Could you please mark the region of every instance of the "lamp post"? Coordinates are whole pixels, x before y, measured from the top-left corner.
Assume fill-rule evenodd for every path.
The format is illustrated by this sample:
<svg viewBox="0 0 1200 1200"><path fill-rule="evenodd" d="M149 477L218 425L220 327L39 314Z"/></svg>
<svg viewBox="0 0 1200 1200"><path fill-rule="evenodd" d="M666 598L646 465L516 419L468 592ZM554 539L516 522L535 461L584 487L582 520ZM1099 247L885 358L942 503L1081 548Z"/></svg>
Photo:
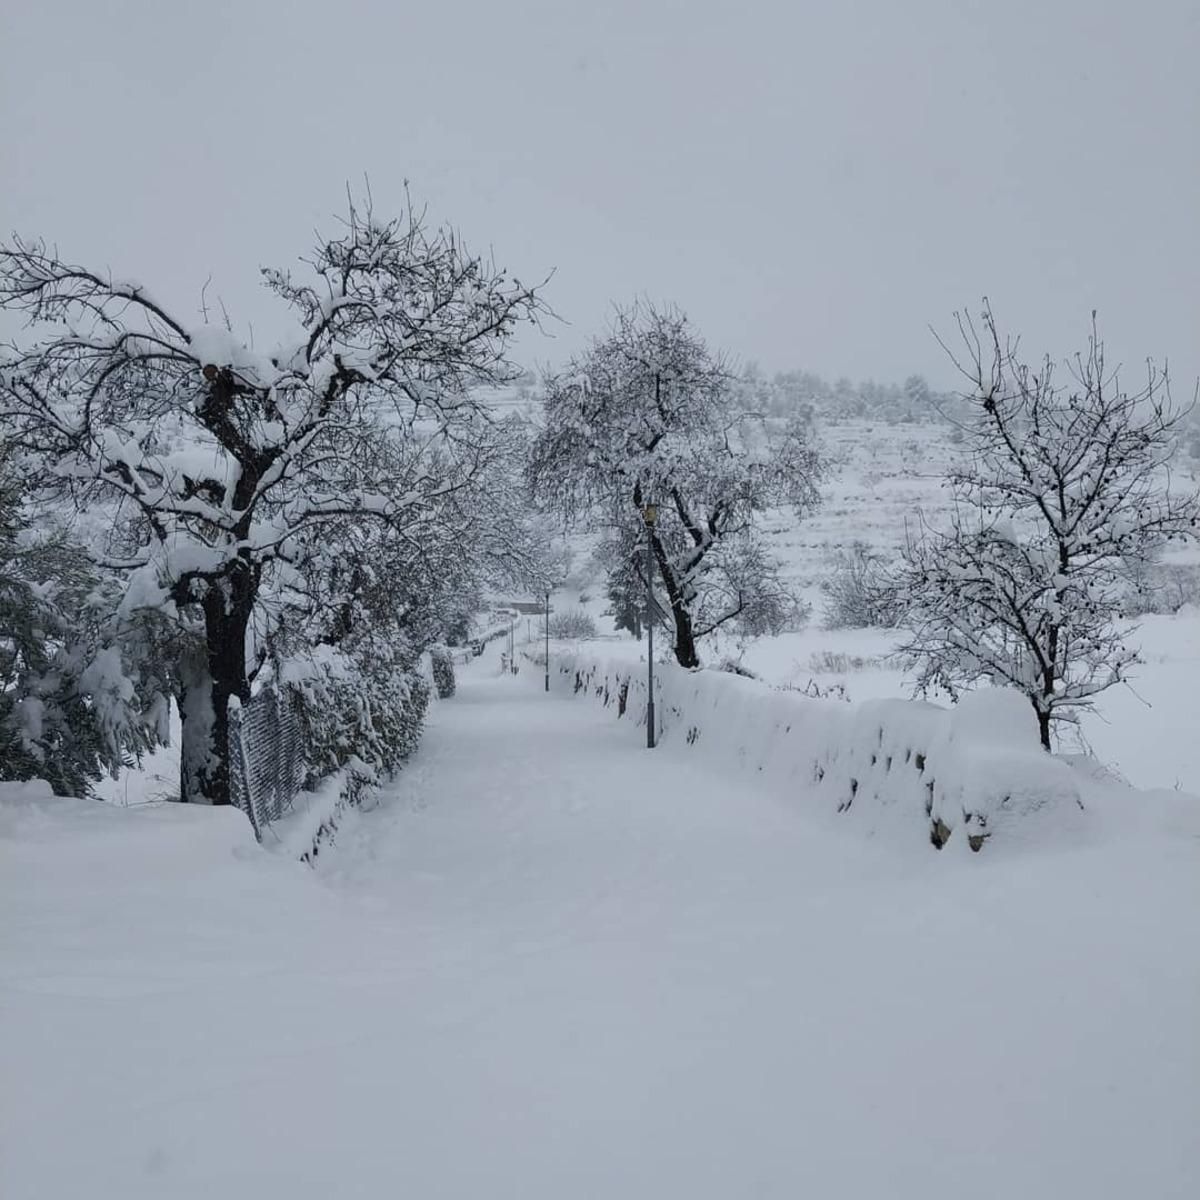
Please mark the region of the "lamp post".
<svg viewBox="0 0 1200 1200"><path fill-rule="evenodd" d="M550 618L550 591L548 587L545 594L545 677L544 681L545 687L545 691L548 693L550 689L550 669L549 648L550 634L549 630Z"/></svg>
<svg viewBox="0 0 1200 1200"><path fill-rule="evenodd" d="M647 748L655 748L654 658L653 568L654 570L652 536L657 516L656 504L648 503L643 507L643 516L646 529L646 555L645 559L648 666L647 743Z"/></svg>

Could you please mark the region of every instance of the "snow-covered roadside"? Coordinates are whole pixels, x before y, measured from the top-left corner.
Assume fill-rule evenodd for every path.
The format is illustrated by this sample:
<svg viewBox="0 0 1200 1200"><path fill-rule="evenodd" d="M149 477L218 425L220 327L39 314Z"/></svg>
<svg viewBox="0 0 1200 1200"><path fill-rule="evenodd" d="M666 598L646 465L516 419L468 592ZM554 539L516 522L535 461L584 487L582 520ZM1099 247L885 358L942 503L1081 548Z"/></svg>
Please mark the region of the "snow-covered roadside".
<svg viewBox="0 0 1200 1200"><path fill-rule="evenodd" d="M597 705L544 696L536 673L487 678L485 662L466 673L455 701L435 707L425 745L377 809L350 815L315 872L260 850L238 813L171 807L128 809L34 797L0 803L0 1193L8 1200L47 1196L194 1197L623 1197L998 1197L1183 1200L1200 1176L1200 962L1191 928L1200 900L1200 824L1185 798L1165 794L1089 838L994 855L900 855L852 826L824 823L670 742L651 753Z"/></svg>
<svg viewBox="0 0 1200 1200"><path fill-rule="evenodd" d="M1196 724L1192 697L1200 670L1200 611L1192 607L1172 616L1147 615L1139 619L1131 640L1141 646L1145 661L1132 669L1129 686L1116 686L1098 696L1093 710L1083 715L1082 732L1095 757L1138 788L1175 788L1200 794L1200 741L1194 736ZM911 697L910 683L894 654L904 635L884 629L824 630L815 622L803 631L747 641L716 639L705 649L705 663L729 657L770 684L834 696L843 692L854 702ZM612 661L644 662L645 646L629 637L609 638L557 647Z"/></svg>
<svg viewBox="0 0 1200 1200"><path fill-rule="evenodd" d="M977 850L998 834L1030 838L1032 825L1062 833L1077 825L1082 808L1077 782L1066 764L1043 754L1030 706L1018 693L1003 689L982 689L950 709L913 701L881 700L850 706L770 688L760 682L717 670L683 671L672 664L658 664L655 683L656 735L688 745L713 768L740 768L795 802L864 818L872 835L884 825L903 841L931 840L939 849L951 840ZM646 728L648 685L643 671L625 660L562 649L551 655L551 680L555 690L600 700L612 713Z"/></svg>

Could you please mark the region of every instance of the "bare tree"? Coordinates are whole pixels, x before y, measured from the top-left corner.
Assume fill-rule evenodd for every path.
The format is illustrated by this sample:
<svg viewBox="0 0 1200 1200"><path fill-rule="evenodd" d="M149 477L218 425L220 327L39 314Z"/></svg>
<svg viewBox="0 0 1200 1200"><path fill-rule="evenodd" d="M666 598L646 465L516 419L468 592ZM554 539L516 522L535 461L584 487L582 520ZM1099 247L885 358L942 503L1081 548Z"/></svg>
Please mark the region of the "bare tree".
<svg viewBox="0 0 1200 1200"><path fill-rule="evenodd" d="M750 622L768 597L777 603L782 592L775 563L763 548L756 521L765 509L787 503L802 511L816 504L820 459L799 423L781 430L741 405L734 377L678 310L639 306L617 312L611 332L547 383L544 429L535 442L529 475L533 496L571 520L599 521L607 526L621 560L639 538L649 538L653 559L673 619L675 656L683 667L698 666L697 641L726 623L745 616ZM656 523L647 526L643 515L650 504L657 507Z"/></svg>
<svg viewBox="0 0 1200 1200"><path fill-rule="evenodd" d="M972 418L964 428L965 461L949 476L957 507L948 531L925 530L908 544L907 621L914 631L908 648L921 667L920 686L955 690L985 680L1023 690L1036 712L1043 746L1050 749L1052 721L1075 720L1099 693L1123 679L1137 656L1119 622L1129 562L1147 558L1163 540L1193 533L1200 518L1198 495L1173 492L1168 468L1182 412L1172 405L1166 374L1150 364L1144 385L1126 392L1106 363L1094 322L1087 352L1067 363L1068 377L1061 382L1049 358L1034 367L1021 362L1016 341L1001 336L987 304L979 322L959 316L963 352L950 355L968 380Z"/></svg>
<svg viewBox="0 0 1200 1200"><path fill-rule="evenodd" d="M0 416L29 466L28 483L49 500L70 499L80 510L102 508L109 521L92 548L97 560L128 574L127 605L170 611L195 634L196 653L181 656L174 672L184 727L182 795L222 804L230 802L227 717L231 700L245 700L268 650L251 624L262 589L305 567L317 529L348 520L378 522L403 530L420 524L442 497L443 479L401 455L402 470L390 474L374 452L381 441L431 444L447 439L479 410L470 387L515 377L505 352L513 329L544 311L536 291L466 250L452 230L429 228L418 210L386 222L352 204L340 235L318 245L300 275L266 269L263 281L299 323L296 339L265 354L251 350L226 327L187 323L143 287L67 261L45 243L15 240L0 248L0 307L23 314L36 331L36 341L11 348L0 362Z"/></svg>

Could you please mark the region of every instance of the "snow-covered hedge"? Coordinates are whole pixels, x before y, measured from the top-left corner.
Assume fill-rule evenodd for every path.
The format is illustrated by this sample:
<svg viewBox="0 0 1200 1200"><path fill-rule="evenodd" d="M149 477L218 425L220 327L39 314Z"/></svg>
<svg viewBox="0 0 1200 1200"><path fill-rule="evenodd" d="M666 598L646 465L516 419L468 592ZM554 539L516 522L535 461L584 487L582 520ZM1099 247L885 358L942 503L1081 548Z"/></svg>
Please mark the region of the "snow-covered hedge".
<svg viewBox="0 0 1200 1200"><path fill-rule="evenodd" d="M328 775L358 762L358 772L368 778L394 772L419 744L429 699L429 685L419 669L410 669L400 652L390 659L382 652L377 658L354 657L328 647L289 662L281 673L283 682L291 689L303 729L307 786L314 787Z"/></svg>
<svg viewBox="0 0 1200 1200"><path fill-rule="evenodd" d="M434 645L429 652L431 680L438 698L445 699L453 697L456 690L456 677L451 651L445 645Z"/></svg>
<svg viewBox="0 0 1200 1200"><path fill-rule="evenodd" d="M685 671L665 663L656 668L656 722L660 741L681 743L719 763L737 765L790 796L879 825L890 821L907 830L919 829L939 848L951 841L979 850L990 837L1010 834L1036 820L1068 820L1082 808L1072 769L1041 750L1035 714L1025 697L1009 689L984 689L968 694L952 710L919 701L880 700L851 705L813 699L732 674L711 670ZM585 693L611 707L616 715L645 728L647 694L644 664L602 660L584 653L560 651L553 655L552 685L562 692Z"/></svg>

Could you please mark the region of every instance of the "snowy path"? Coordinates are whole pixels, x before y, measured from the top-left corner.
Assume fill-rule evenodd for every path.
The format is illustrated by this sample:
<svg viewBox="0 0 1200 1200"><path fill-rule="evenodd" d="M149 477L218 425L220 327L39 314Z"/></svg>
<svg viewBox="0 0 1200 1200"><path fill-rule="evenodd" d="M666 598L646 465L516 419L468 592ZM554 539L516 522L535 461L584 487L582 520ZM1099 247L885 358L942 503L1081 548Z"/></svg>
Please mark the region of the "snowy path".
<svg viewBox="0 0 1200 1200"><path fill-rule="evenodd" d="M1181 1197L1196 1194L1200 1116L1199 968L1191 933L1200 897L1194 844L1149 837L1133 844L1005 859L896 858L857 837L832 834L789 806L702 771L669 745L650 753L593 703L546 697L527 681L467 675L454 702L440 705L417 760L377 810L356 817L312 874L245 849L232 856L160 861L145 881L126 865L89 902L70 882L100 861L82 850L6 936L1 1077L21 1083L1 1099L0 1195L35 1196L636 1198L845 1197ZM41 864L32 850L10 877L28 889Z"/></svg>

